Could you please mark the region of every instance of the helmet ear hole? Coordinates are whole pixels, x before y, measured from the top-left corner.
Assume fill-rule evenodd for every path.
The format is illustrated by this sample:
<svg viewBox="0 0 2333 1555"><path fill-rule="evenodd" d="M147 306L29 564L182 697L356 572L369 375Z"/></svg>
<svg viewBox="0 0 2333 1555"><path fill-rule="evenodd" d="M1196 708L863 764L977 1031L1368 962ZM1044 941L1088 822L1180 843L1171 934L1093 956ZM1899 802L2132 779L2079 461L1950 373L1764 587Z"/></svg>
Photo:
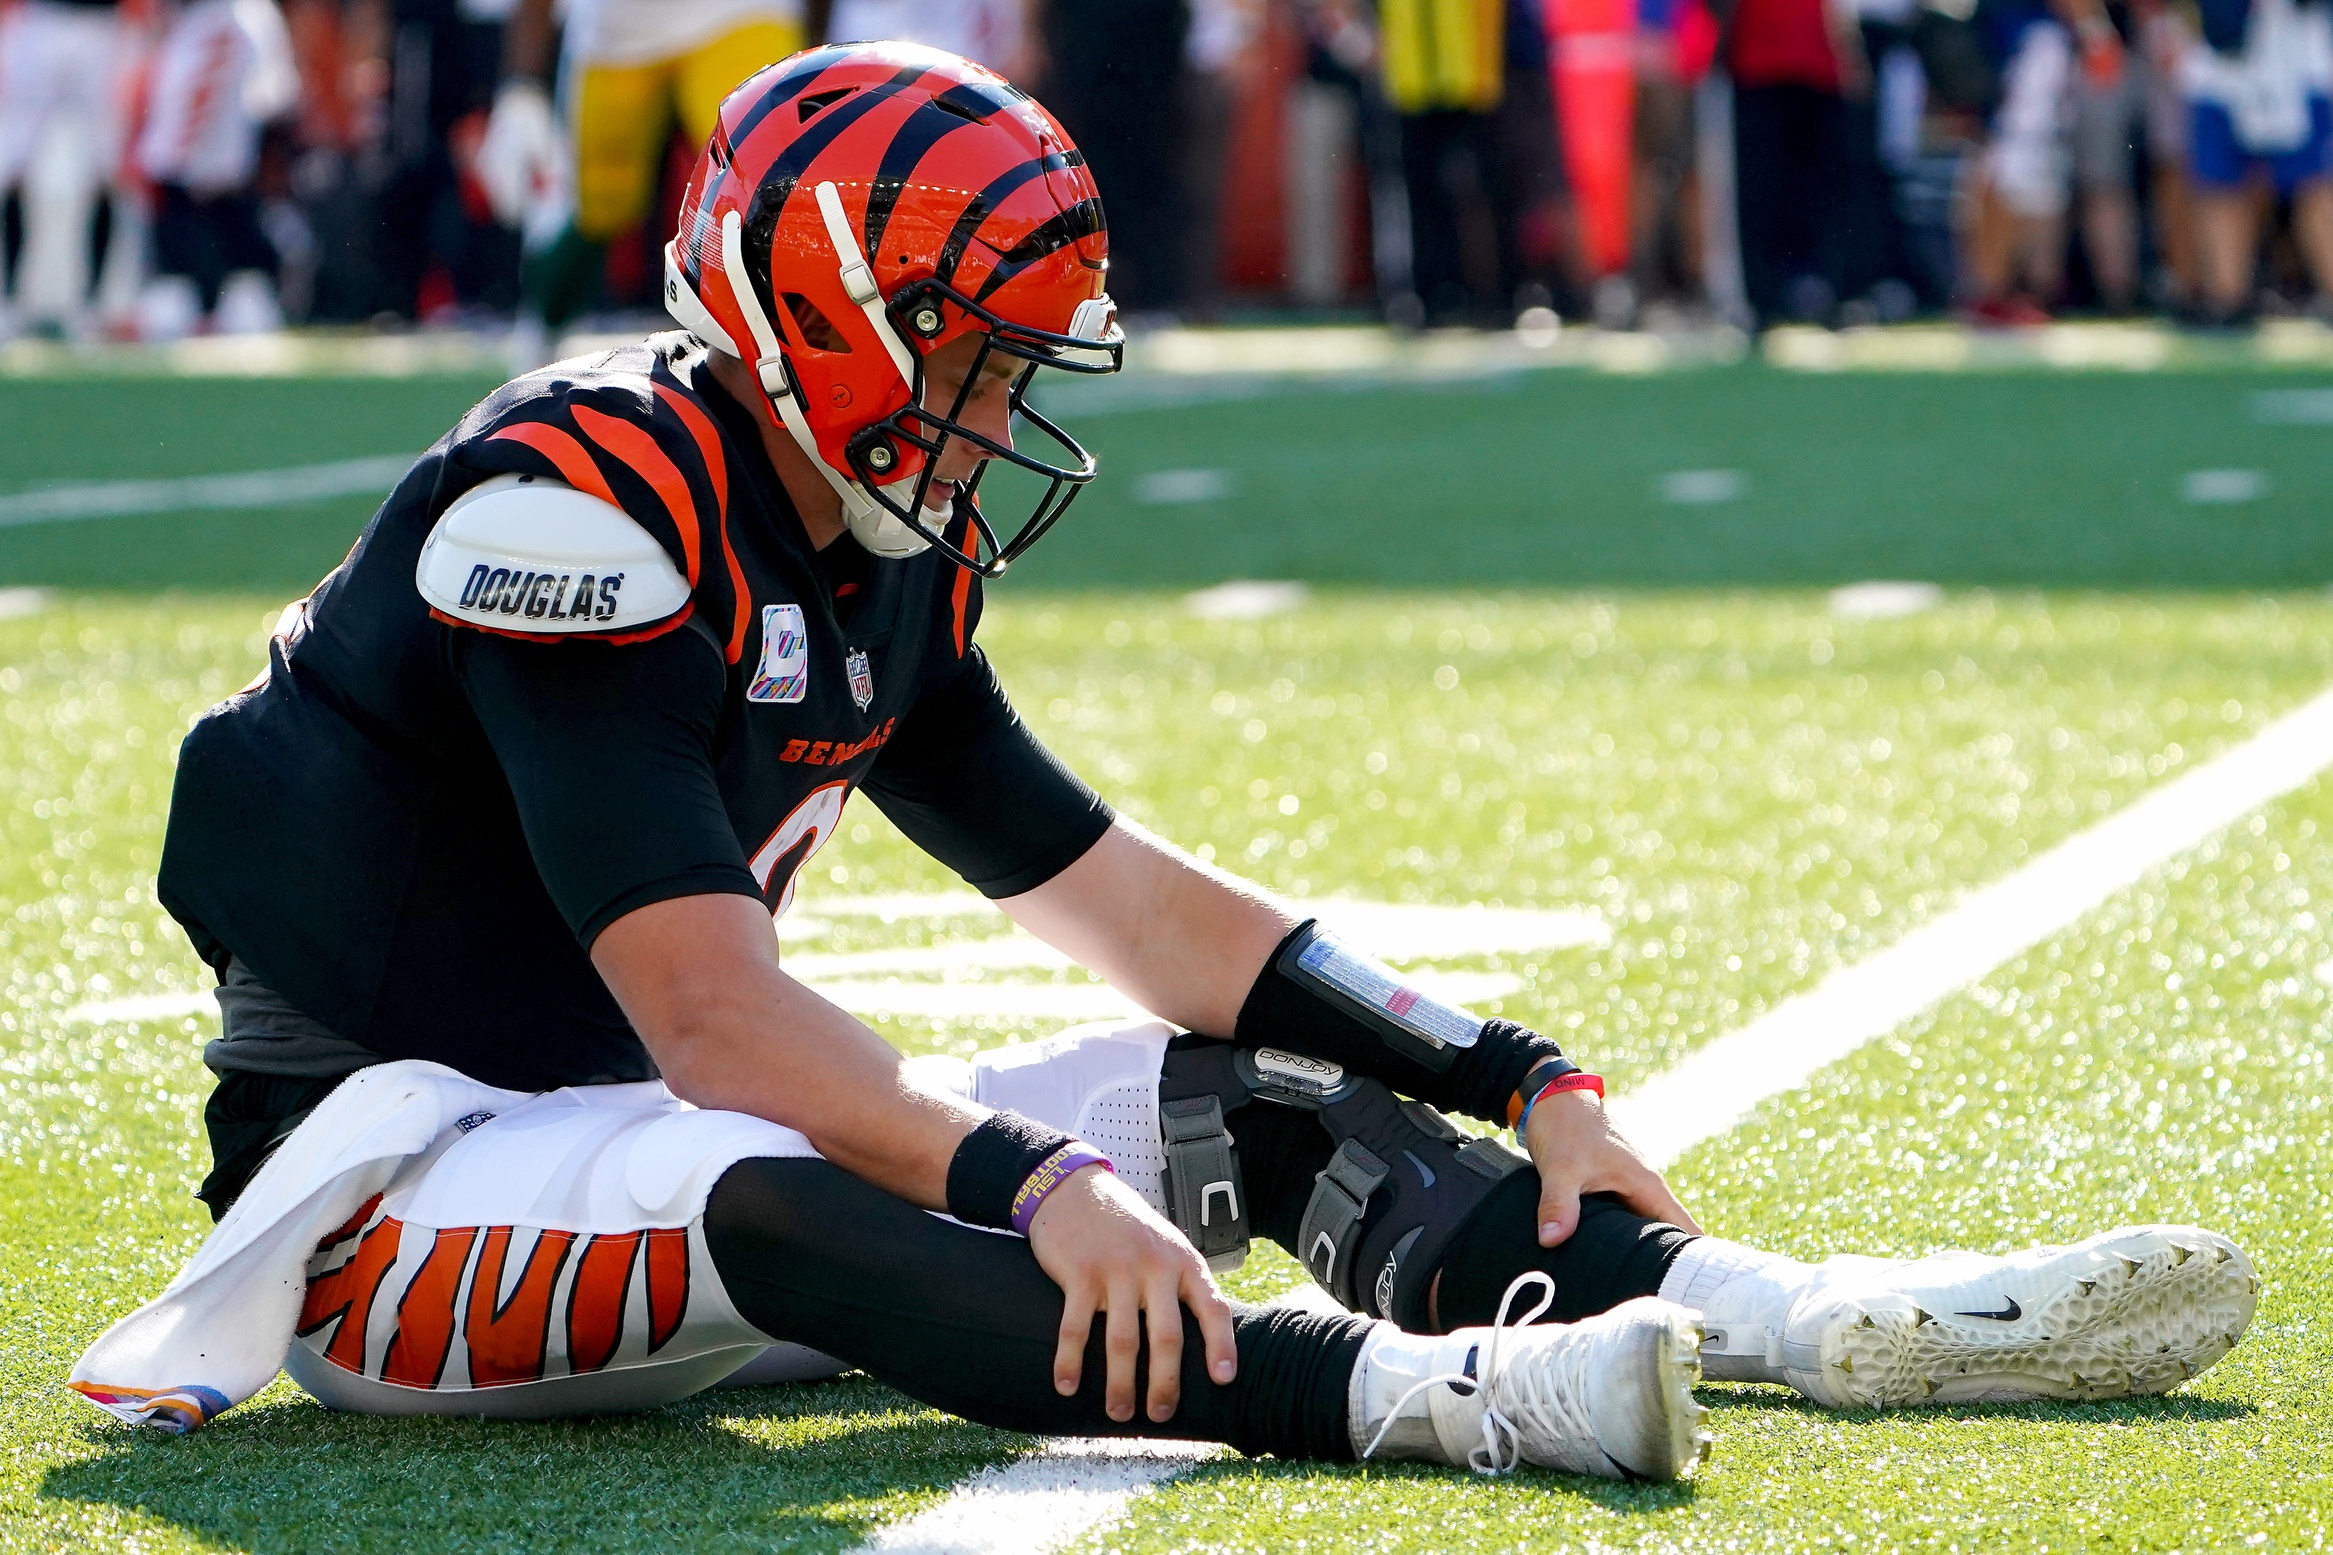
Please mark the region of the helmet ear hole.
<svg viewBox="0 0 2333 1555"><path fill-rule="evenodd" d="M812 301L802 294L789 292L782 297L805 343L813 350L849 355L853 348L840 331Z"/></svg>

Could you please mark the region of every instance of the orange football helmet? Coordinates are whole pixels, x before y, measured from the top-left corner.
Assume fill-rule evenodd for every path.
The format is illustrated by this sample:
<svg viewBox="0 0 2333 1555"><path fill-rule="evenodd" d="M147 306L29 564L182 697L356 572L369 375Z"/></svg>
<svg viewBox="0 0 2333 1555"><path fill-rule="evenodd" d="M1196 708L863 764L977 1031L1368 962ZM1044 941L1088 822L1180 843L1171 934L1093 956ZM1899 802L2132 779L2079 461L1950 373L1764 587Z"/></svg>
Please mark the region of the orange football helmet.
<svg viewBox="0 0 2333 1555"><path fill-rule="evenodd" d="M777 417L840 496L851 532L876 555L903 556L934 547L987 577L997 576L1055 523L1096 470L1093 458L1026 398L1039 368L1102 374L1119 369L1124 339L1106 290L1107 237L1101 202L1083 156L1048 112L997 75L955 55L900 42L814 47L756 73L730 95L687 189L665 258L666 307L685 328L751 365ZM976 475L953 504L972 520L961 549L945 537L956 512L926 508L934 464L950 439L961 439L1049 483L1013 536L1002 542L978 508ZM982 369L997 352L1024 363L1010 390L1013 413L1058 450L1046 459L977 434L958 419ZM952 406L925 404L924 357L971 331L982 342Z"/></svg>

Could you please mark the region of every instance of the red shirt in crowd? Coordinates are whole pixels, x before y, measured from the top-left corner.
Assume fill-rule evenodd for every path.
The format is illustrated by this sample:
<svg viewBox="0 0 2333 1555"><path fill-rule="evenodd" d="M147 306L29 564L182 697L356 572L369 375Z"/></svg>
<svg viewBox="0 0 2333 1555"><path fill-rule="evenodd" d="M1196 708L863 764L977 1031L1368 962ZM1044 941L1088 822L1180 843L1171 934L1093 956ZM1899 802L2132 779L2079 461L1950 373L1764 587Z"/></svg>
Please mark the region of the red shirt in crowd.
<svg viewBox="0 0 2333 1555"><path fill-rule="evenodd" d="M1734 19L1727 62L1735 83L1742 86L1802 85L1832 92L1839 91L1840 77L1826 13L1827 0L1739 0Z"/></svg>

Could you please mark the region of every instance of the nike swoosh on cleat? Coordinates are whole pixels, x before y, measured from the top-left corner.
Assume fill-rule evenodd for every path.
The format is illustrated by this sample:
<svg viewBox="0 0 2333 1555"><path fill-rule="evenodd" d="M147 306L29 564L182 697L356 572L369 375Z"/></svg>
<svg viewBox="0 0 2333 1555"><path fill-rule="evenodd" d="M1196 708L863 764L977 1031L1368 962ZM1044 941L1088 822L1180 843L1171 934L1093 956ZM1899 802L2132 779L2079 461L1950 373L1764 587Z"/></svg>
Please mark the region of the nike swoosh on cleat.
<svg viewBox="0 0 2333 1555"><path fill-rule="evenodd" d="M2017 1321L2022 1315L2022 1308L2014 1298L2004 1298L2006 1303L2002 1310L1989 1312L1975 1311L1960 1312L1955 1315L1967 1317L1988 1319L2006 1322Z"/></svg>

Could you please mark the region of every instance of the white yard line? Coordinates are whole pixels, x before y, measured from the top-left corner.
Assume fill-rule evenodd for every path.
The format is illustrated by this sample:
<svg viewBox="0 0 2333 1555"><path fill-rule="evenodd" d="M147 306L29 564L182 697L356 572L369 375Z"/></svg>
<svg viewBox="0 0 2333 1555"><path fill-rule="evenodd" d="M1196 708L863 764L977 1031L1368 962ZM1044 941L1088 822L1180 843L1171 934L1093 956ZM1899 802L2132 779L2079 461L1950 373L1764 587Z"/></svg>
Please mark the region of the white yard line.
<svg viewBox="0 0 2333 1555"><path fill-rule="evenodd" d="M938 1019L995 1018L1078 1022L1137 1017L1147 1014L1133 1001L1103 982L1034 982L1016 979L988 981L830 980L805 972L800 974L814 990L839 1007L859 1015L911 1016ZM1524 990L1525 980L1511 973L1415 968L1404 975L1418 990L1452 1004L1474 1004L1504 998Z"/></svg>
<svg viewBox="0 0 2333 1555"><path fill-rule="evenodd" d="M2147 873L2260 807L2300 787L2333 763L2333 690L2279 719L2251 739L2151 792L1906 935L1902 940L1700 1049L1672 1070L1613 1099L1610 1109L1622 1129L1656 1166L1666 1167L1692 1146L1731 1130L1765 1100L1799 1088L1818 1072L2062 930Z"/></svg>
<svg viewBox="0 0 2333 1555"><path fill-rule="evenodd" d="M0 527L195 510L287 506L347 496L386 494L413 464L414 455L389 455L270 470L155 480L75 483L0 496Z"/></svg>
<svg viewBox="0 0 2333 1555"><path fill-rule="evenodd" d="M1655 1163L1665 1167L1694 1145L1729 1131L1767 1099L1797 1089L1816 1073L2065 928L2144 875L2333 766L2333 691L2326 691L2232 750L2160 787L1906 935L1902 940L1694 1053L1677 1068L1612 1100L1614 1117ZM1220 1450L1197 1444L1061 1439L1024 1458L977 1473L931 1509L876 1531L860 1549L895 1555L977 1555L1051 1551L1122 1516L1134 1499ZM1339 902L1320 907L1358 940L1401 959L1601 943L1610 931L1594 914L1425 908ZM863 982L827 985L848 1007L925 998L974 1001L1029 1013L1029 1003L1065 1002L1059 1014L1111 994L1101 985ZM958 948L789 957L825 973L995 970L1051 964L1012 942L973 940ZM809 901L806 916L956 917L985 910L975 897L951 896ZM164 994L80 1006L67 1019L118 1020L178 1016L211 1008L211 996ZM1443 972L1451 998L1481 997L1463 983L1505 974Z"/></svg>
<svg viewBox="0 0 2333 1555"><path fill-rule="evenodd" d="M215 993L209 989L191 992L168 992L89 1002L70 1008L62 1018L69 1023L102 1023L176 1019L196 1015L217 1015L218 1007Z"/></svg>
<svg viewBox="0 0 2333 1555"><path fill-rule="evenodd" d="M2327 691L2226 753L2150 793L1907 935L1904 939L1692 1055L1675 1069L1612 1100L1620 1126L1656 1164L1665 1167L1693 1145L1729 1131L1765 1100L1800 1087L1819 1070L1896 1027L2085 915L2119 890L2247 814L2309 782L2333 762L2333 691ZM1160 1443L1160 1456L1121 1468L1124 1479L1065 1492L1062 1463L1124 1450L1120 1444L1072 1440L1052 1443L1043 1452L973 1476L936 1507L877 1532L861 1550L943 1555L1052 1550L1123 1515L1134 1499L1201 1461L1209 1449Z"/></svg>
<svg viewBox="0 0 2333 1555"><path fill-rule="evenodd" d="M1137 1496L1223 1450L1210 1444L1064 1438L1011 1463L978 1471L936 1506L878 1530L860 1549L885 1555L1043 1555L1122 1515Z"/></svg>

